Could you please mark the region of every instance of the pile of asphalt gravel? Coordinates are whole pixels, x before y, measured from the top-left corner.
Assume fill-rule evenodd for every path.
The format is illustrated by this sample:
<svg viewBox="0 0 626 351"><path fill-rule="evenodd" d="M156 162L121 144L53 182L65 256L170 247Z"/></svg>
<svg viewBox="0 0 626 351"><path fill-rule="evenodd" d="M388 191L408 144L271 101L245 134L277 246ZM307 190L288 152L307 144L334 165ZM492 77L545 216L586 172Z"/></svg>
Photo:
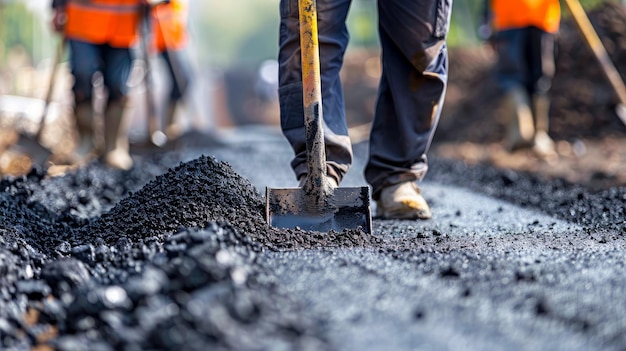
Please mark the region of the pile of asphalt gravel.
<svg viewBox="0 0 626 351"><path fill-rule="evenodd" d="M139 191L122 200L117 206L82 229L79 236L82 240L92 234L110 244L122 236L134 242L147 237L154 237L161 241L165 236L183 228L201 227L211 221L231 224L248 237L254 239L264 247L275 249L286 249L337 246L353 246L371 242L375 238L359 231L350 231L325 235L297 230L278 230L268 227L265 218L265 201L263 197L249 181L236 174L228 163L218 162L215 158L203 157L180 165L146 185Z"/></svg>
<svg viewBox="0 0 626 351"><path fill-rule="evenodd" d="M261 271L270 275L256 259L256 253L265 250L290 250L315 247L366 246L381 240L359 231L326 234L269 228L264 219L265 201L249 181L236 174L228 164L211 157L203 157L172 167L174 158L163 157L141 162L129 172L112 171L95 162L63 177L49 178L39 168L24 177L2 179L0 183L0 303L0 329L3 347L28 350L37 345L49 345L59 350L207 349L327 349L320 323L300 312L298 302L280 294L275 287L258 283L255 278Z"/></svg>

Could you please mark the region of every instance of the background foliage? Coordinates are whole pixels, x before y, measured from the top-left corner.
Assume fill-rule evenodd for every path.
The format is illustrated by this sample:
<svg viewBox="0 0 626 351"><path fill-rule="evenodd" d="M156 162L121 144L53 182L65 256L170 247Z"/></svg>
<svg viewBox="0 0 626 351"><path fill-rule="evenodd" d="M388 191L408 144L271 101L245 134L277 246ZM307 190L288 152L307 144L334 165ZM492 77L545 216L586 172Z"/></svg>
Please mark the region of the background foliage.
<svg viewBox="0 0 626 351"><path fill-rule="evenodd" d="M267 59L272 59L276 57L278 37L278 0L191 0L190 26L193 42L191 49L195 57L201 64L220 67L234 65L255 66ZM55 38L49 29L50 12L48 0L0 0L0 69L6 66L7 55L9 50L21 47L28 53L34 66L42 59L49 58L54 51ZM484 0L456 0L453 5L452 22L448 40L450 46L479 44L475 30L479 23ZM350 49L361 47L375 48L378 44L376 29L376 0L354 0L348 21L351 37ZM580 0L587 10L602 2L602 0ZM564 5L564 16L568 15Z"/></svg>

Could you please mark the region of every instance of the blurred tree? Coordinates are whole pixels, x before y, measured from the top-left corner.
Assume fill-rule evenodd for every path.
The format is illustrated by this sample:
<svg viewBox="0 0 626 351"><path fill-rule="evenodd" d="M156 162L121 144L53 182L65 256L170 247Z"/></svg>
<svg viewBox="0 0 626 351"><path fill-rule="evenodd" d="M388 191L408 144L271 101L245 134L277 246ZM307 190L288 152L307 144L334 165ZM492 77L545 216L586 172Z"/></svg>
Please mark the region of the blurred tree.
<svg viewBox="0 0 626 351"><path fill-rule="evenodd" d="M451 26L448 38L448 45L454 47L454 46L475 45L479 43L476 31L481 19L484 3L486 0L454 0L451 22ZM363 47L372 47L378 45L376 22L376 0L354 0L348 22L352 38L351 45ZM607 1L605 0L580 0L585 9L591 9L596 6ZM567 10L564 5L564 17L568 16ZM621 0L607 0L609 2L618 2Z"/></svg>
<svg viewBox="0 0 626 351"><path fill-rule="evenodd" d="M360 47L367 48L378 47L376 0L361 0L359 1L354 1L348 17L347 24L350 30L351 38L350 46L354 47Z"/></svg>
<svg viewBox="0 0 626 351"><path fill-rule="evenodd" d="M55 42L52 38L52 34L47 26L48 22L42 15L44 11L42 12L41 8L48 10L49 0L0 0L0 69L4 68L8 54L11 49L23 49L31 59L33 65L37 65L41 59L49 59L54 52ZM37 4L38 11L35 11L33 4ZM48 6L40 6L45 1Z"/></svg>
<svg viewBox="0 0 626 351"><path fill-rule="evenodd" d="M33 44L34 28L33 23L35 23L33 16L28 9L23 3L14 1L8 1L2 0L0 7L0 55L1 62L5 62L6 56L9 49L17 46L21 46L29 53L33 53Z"/></svg>
<svg viewBox="0 0 626 351"><path fill-rule="evenodd" d="M255 65L270 57L272 58L276 56L278 42L278 25L279 21L278 0L233 0L225 1L203 0L191 4L192 8L190 14L190 31L197 50L200 62L213 66L224 67L232 65Z"/></svg>

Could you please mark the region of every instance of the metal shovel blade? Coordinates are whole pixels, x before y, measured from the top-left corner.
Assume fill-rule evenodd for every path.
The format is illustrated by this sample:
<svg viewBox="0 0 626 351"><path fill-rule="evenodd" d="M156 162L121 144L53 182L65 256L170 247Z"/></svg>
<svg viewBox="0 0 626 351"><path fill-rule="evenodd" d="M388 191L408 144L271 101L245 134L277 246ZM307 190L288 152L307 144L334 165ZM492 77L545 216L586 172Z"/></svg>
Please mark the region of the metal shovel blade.
<svg viewBox="0 0 626 351"><path fill-rule="evenodd" d="M14 150L20 153L25 154L29 156L33 165L38 165L44 167L46 163L52 154L52 152L47 148L40 144L36 138L31 136L20 133L17 142L12 146L12 150Z"/></svg>
<svg viewBox="0 0 626 351"><path fill-rule="evenodd" d="M266 188L266 212L267 221L271 227L290 229L298 227L303 230L325 232L332 230L340 232L346 229L359 229L367 233L371 233L371 227L370 188L366 187L344 187L332 189L333 193L325 197L321 205L316 194L306 193L303 188Z"/></svg>

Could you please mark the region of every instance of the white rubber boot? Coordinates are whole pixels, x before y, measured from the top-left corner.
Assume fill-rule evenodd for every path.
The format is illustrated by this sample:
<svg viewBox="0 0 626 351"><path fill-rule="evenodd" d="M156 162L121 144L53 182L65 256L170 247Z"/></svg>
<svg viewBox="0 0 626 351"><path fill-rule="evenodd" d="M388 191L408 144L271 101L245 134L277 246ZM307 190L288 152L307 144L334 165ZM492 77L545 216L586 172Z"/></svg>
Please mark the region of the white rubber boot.
<svg viewBox="0 0 626 351"><path fill-rule="evenodd" d="M549 100L547 96L534 96L532 102L534 121L535 119L535 131L533 143L533 150L539 157L546 158L552 158L557 156L555 149L555 144L548 134L549 128Z"/></svg>
<svg viewBox="0 0 626 351"><path fill-rule="evenodd" d="M95 155L95 145L94 141L95 135L93 119L94 111L91 102L85 102L77 105L74 109L75 126L77 134L77 141L72 158L72 163L80 164L85 162Z"/></svg>
<svg viewBox="0 0 626 351"><path fill-rule="evenodd" d="M177 140L180 136L182 132L180 125L177 121L176 116L176 110L177 104L174 102L170 102L166 108L165 123L165 134L168 141L173 141Z"/></svg>
<svg viewBox="0 0 626 351"><path fill-rule="evenodd" d="M128 139L128 122L124 117L125 108L127 99L122 97L122 99L110 102L108 104L105 111L104 130L105 128L105 147L104 162L109 166L117 169L126 170L130 169L133 164L132 158L130 157Z"/></svg>
<svg viewBox="0 0 626 351"><path fill-rule="evenodd" d="M508 116L509 123L507 133L505 137L504 144L507 150L512 151L532 147L535 133L533 117L528 95L522 88L514 88L509 91L505 98L505 109Z"/></svg>

